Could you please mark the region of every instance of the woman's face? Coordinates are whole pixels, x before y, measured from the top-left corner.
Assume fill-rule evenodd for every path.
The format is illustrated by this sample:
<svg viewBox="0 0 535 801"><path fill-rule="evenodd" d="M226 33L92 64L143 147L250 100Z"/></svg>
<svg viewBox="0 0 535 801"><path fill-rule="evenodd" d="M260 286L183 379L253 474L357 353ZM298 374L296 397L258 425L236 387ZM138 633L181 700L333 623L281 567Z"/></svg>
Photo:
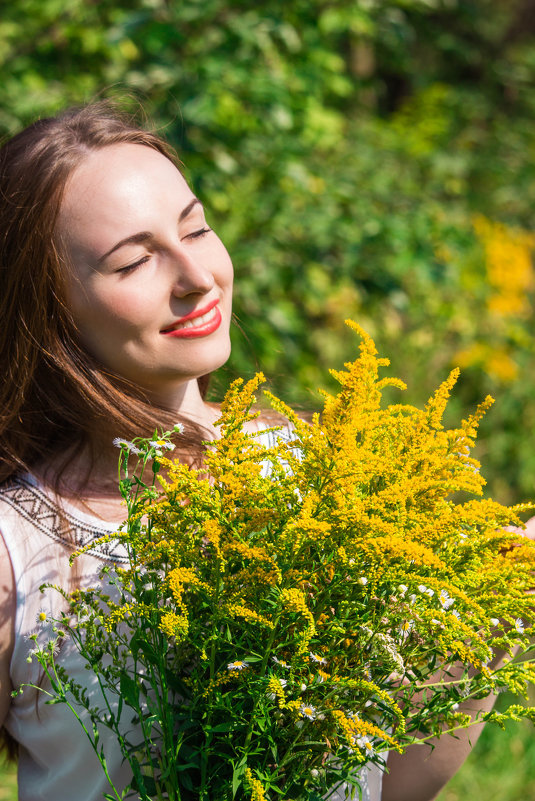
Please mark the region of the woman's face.
<svg viewBox="0 0 535 801"><path fill-rule="evenodd" d="M174 165L158 151L137 144L118 144L90 152L68 181L60 212L58 228L67 264L67 300L84 347L107 368L140 386L161 403L172 408L180 404L186 388L198 377L214 370L226 361L230 352L229 329L231 312L232 266L228 253L216 234L206 225L203 209Z"/></svg>

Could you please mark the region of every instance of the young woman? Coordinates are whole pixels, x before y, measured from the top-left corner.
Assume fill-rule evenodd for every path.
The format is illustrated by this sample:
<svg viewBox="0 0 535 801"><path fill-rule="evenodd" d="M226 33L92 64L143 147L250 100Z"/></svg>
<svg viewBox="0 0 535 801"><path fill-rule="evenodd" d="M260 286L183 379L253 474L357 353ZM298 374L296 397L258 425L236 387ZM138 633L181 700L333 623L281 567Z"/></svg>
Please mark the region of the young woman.
<svg viewBox="0 0 535 801"><path fill-rule="evenodd" d="M219 412L204 399L208 375L228 360L233 268L225 247L206 223L201 202L191 192L165 142L114 114L105 104L96 104L35 123L8 142L0 151L0 361L2 376L0 387L0 719L6 742L15 743L19 757L19 801L101 801L108 786L90 745L71 713L64 705L46 706L30 692L11 698L12 687L39 680L39 670L28 656L33 643L26 638L39 626L40 611L58 612L58 597L41 595L39 587L45 581L82 586L91 582L103 560L121 558L117 553L96 548L84 556L75 574L69 573L68 551L99 537L124 518L124 510L116 489L118 451L112 445L114 437L145 436L157 426L169 429L179 420L185 427L177 443L184 459L201 459L200 440L216 436L213 424ZM432 754L425 747L392 762L382 799L393 801L431 799L465 757L468 742L446 738ZM125 787L130 777L113 742L102 734L114 784ZM74 677L89 677L67 643L60 656ZM371 783L371 801L379 801L381 791L376 776Z"/></svg>

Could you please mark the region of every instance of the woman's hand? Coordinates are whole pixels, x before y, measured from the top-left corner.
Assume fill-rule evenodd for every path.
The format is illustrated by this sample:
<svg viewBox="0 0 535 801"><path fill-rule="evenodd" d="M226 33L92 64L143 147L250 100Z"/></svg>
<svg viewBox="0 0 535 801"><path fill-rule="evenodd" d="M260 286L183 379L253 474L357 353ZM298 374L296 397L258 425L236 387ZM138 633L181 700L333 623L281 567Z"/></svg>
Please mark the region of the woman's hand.
<svg viewBox="0 0 535 801"><path fill-rule="evenodd" d="M527 521L525 530L518 529L519 533L523 536L527 537L530 539L535 540L535 517L532 517Z"/></svg>

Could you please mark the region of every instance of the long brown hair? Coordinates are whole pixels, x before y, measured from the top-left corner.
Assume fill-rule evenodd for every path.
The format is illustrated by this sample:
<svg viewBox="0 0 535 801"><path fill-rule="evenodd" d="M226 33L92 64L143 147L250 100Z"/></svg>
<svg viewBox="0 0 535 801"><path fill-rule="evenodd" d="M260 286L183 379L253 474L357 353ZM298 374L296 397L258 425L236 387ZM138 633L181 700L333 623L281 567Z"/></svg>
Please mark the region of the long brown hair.
<svg viewBox="0 0 535 801"><path fill-rule="evenodd" d="M119 143L141 144L158 151L180 168L180 163L174 151L156 134L143 129L106 100L80 108L67 110L56 117L39 120L9 140L0 150L0 474L0 481L53 456L72 453L73 446L90 445L90 434L101 420L121 437L148 436L157 427L170 429L177 418L168 410L154 407L140 392L100 364L82 348L65 301L60 255L55 228L65 186L69 177L89 152ZM197 428L183 420L186 426L181 439L184 447L199 447L200 438ZM198 380L204 397L207 386L207 376Z"/></svg>
<svg viewBox="0 0 535 801"><path fill-rule="evenodd" d="M180 169L180 161L169 145L156 134L145 130L107 100L64 112L56 117L39 120L11 138L0 149L0 483L18 472L55 457L60 467L54 482L57 491L62 473L79 446L92 446L91 433L102 423L121 437L149 436L157 428L170 430L178 420L175 412L154 406L135 388L97 362L81 345L65 299L63 269L55 230L64 190L69 177L90 151L121 143L139 144L157 150ZM184 432L179 436L181 447L201 456L202 429L183 419ZM18 746L4 729L0 729L0 754L14 759ZM209 376L198 379L202 397L206 395Z"/></svg>

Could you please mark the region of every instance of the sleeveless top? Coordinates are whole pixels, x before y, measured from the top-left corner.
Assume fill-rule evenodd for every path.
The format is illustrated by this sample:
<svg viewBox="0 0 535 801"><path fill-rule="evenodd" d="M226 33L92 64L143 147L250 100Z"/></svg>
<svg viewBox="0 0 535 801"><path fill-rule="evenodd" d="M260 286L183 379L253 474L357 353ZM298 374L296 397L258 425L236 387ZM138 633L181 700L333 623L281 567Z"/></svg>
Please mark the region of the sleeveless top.
<svg viewBox="0 0 535 801"><path fill-rule="evenodd" d="M106 562L118 564L127 562L122 546L111 543L97 546L76 560L73 568L69 568L68 557L73 547L82 547L117 528L64 503L59 509L50 493L31 476L25 474L0 487L0 527L13 567L16 597L15 640L10 670L13 687L42 683L42 670L36 659L27 661L35 644L28 636L36 632L43 643L52 635L48 623L40 624L37 619L41 611L56 618L64 607L63 597L55 590L39 591L44 582L56 583L65 588L94 586L100 567ZM102 801L104 793L111 790L91 745L71 710L64 704L47 705L44 693L26 688L13 699L5 724L7 730L19 744L18 780L18 801L91 801ZM57 658L75 681L87 687L93 699L100 705L101 696L96 680L86 667L67 637ZM132 777L128 764L124 764L113 734L103 726L100 732L100 743L106 755L110 775L119 792L126 787ZM382 771L373 769L361 772L362 801L380 801ZM329 798L340 801L350 797L343 789ZM266 441L271 431L260 437Z"/></svg>

